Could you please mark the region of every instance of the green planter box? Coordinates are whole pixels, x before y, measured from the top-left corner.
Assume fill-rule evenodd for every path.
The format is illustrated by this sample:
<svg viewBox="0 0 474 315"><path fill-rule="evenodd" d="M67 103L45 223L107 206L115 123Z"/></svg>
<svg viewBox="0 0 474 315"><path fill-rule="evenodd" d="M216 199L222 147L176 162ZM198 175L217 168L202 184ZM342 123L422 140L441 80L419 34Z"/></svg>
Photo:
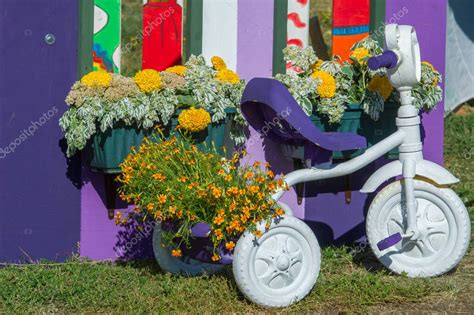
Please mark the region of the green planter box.
<svg viewBox="0 0 474 315"><path fill-rule="evenodd" d="M316 126L325 132L350 132L358 134L365 137L368 143L368 147L372 146L395 132L397 128L395 124L395 120L397 115L398 105L393 103L386 103L385 108L378 121L374 121L367 115L366 115L358 104L353 104L349 105L349 109L345 112L340 124L330 124L325 120L313 115L310 118ZM333 152L333 159L350 159L362 154L365 150L350 150L352 151ZM394 159L398 158L398 149L394 149L385 156L390 159ZM300 158L305 155L301 146L291 156Z"/></svg>
<svg viewBox="0 0 474 315"><path fill-rule="evenodd" d="M101 132L96 133L89 142L85 149L86 158L90 166L93 171L100 171L110 174L117 174L121 172L119 165L127 156L130 152L133 145L137 149L141 144L144 138L152 134L153 130L145 130L123 125L119 125L103 133ZM232 148L233 144L230 137L231 118L234 112L229 110L226 120L218 124L210 124L206 130L193 135L193 139L198 143L198 146L202 151L214 145L220 154L224 153L223 147ZM165 135L176 128L178 123L176 115L171 121L165 130Z"/></svg>

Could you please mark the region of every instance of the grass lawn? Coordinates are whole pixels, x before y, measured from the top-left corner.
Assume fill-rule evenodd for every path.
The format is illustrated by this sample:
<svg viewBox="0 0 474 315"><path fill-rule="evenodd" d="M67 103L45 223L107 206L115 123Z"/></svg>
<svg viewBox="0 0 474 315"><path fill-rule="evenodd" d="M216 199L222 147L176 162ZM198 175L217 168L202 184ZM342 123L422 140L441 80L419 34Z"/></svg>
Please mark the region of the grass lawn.
<svg viewBox="0 0 474 315"><path fill-rule="evenodd" d="M64 312L132 312L136 313L153 312L257 312L263 310L246 301L236 287L230 267L216 275L193 278L179 277L163 273L154 261L122 264L87 262L74 256L67 264L34 265L19 267L8 266L0 269L0 313L39 312L43 313ZM337 311L354 312L399 311L408 312L431 311L474 312L474 301L471 295L474 288L474 258L471 250L456 270L448 275L431 279L409 279L403 276L392 275L382 268L368 251L352 256L350 248L325 248L323 254L321 274L315 288L303 301L283 311L294 312L332 312ZM454 187L469 208L470 214L474 219L474 201L472 161L474 157L474 113L469 110L461 115L451 115L446 121L446 164L463 181Z"/></svg>

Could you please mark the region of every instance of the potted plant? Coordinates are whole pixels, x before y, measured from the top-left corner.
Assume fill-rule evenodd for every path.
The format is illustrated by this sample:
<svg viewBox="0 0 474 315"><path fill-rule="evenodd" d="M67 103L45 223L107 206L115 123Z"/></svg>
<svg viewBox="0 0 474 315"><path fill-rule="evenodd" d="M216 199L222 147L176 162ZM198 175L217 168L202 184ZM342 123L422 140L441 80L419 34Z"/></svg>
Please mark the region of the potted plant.
<svg viewBox="0 0 474 315"><path fill-rule="evenodd" d="M236 73L227 68L223 60L217 56L212 58L213 67L207 66L202 56L192 56L184 66L175 66L160 72L150 69L140 71L132 78L104 72L91 72L74 84L66 99L69 108L60 119L60 126L64 132L68 147L66 155L71 156L78 151L85 149L87 160L92 169L114 174L120 172L119 165L130 152L131 147L138 147L146 136L150 135L154 127L159 126L168 134L177 128L194 134L201 142L214 143L219 150L225 143L224 139L227 134L238 144L243 142L243 132L241 126L244 120L240 116L238 108L244 85Z"/></svg>
<svg viewBox="0 0 474 315"><path fill-rule="evenodd" d="M395 119L397 110L396 101L399 97L398 93L391 85L386 75L386 69L373 71L368 68L367 61L369 57L380 54L384 51L375 40L369 36L352 46L349 61L341 61L337 55L332 60L324 61L318 58L311 47L303 49L297 46L290 46L284 49L285 60L298 70L297 73L280 74L275 77L286 85L299 104L305 112L321 130L358 133L366 137L369 145L373 145L396 130ZM421 82L414 90L415 104L421 110L430 111L442 98L442 91L438 84L441 82L441 76L429 62L423 62ZM356 150L355 152L334 152L333 158L339 159L352 158L362 153ZM302 148L284 150L291 153L292 157L303 157ZM396 157L397 151L389 153L389 157Z"/></svg>
<svg viewBox="0 0 474 315"><path fill-rule="evenodd" d="M116 212L116 224L127 224L131 221L142 223L146 221L159 222L163 244L154 244L155 250L166 257L157 257L159 261L187 255L194 257L193 253L200 252L200 260L212 263L225 263L231 261L227 256L232 255L237 240L245 230L253 232L257 238L262 232L256 228L259 223L267 221L268 227L273 219L278 219L284 212L270 196L278 189L285 185L282 179L276 180L268 164L262 165L258 162L251 164L241 163L244 153L235 152L231 158L221 158L215 149L201 150L187 137L175 136L166 141L163 136L156 135L145 139L141 146L133 150L121 165L122 172L118 179L122 184L119 189L121 199L135 205L135 209L128 213ZM166 270L167 266L164 262L161 267Z"/></svg>

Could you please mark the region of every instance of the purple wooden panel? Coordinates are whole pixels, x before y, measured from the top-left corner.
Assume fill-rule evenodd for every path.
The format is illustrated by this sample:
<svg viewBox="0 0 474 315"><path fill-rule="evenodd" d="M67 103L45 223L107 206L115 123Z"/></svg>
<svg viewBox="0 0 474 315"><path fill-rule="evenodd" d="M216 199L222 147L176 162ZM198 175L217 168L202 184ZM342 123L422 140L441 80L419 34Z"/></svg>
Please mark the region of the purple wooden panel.
<svg viewBox="0 0 474 315"><path fill-rule="evenodd" d="M429 0L393 0L386 3L386 23L392 23L413 25L415 27L420 45L422 61L429 61L441 73L444 79L445 71L446 26L447 14L447 0L439 0L435 1ZM443 164L444 124L444 101L437 105L437 109L428 114L423 114L422 119L424 130L424 152L425 158L439 164ZM444 81L441 86L444 91Z"/></svg>
<svg viewBox="0 0 474 315"><path fill-rule="evenodd" d="M272 75L273 53L273 28L274 0L262 0L258 1L252 0L238 0L238 44L237 71L242 78L249 80L255 77L269 77Z"/></svg>
<svg viewBox="0 0 474 315"><path fill-rule="evenodd" d="M237 71L242 78L249 80L255 77L272 77L273 58L274 14L274 0L238 0L238 44ZM277 174L285 174L293 170L293 163L285 159L282 154L279 146L267 139L262 140L259 134L250 127L249 138L246 144L250 157L250 161L256 160L261 161L268 161L272 166L273 171ZM303 205L298 206L296 202L296 193L292 190L283 196L283 201L287 203L293 210L297 216L302 217L303 213Z"/></svg>
<svg viewBox="0 0 474 315"><path fill-rule="evenodd" d="M311 221L318 239L323 243L330 243L339 244L352 242L359 239L365 235L365 216L374 194L367 196L356 191L352 193L352 201L350 205L346 205L344 201L344 186L341 179L336 179L319 184L306 185L306 196L305 219ZM422 60L430 61L440 73L444 76L445 60L446 17L447 4L446 0L435 1L429 0L394 0L387 1L386 16L386 23L409 24L415 26L420 43ZM434 112L423 115L424 137L424 153L426 159L439 163L443 162L443 101ZM385 162L381 160L368 166L352 176L351 188L357 190L368 176Z"/></svg>
<svg viewBox="0 0 474 315"><path fill-rule="evenodd" d="M80 165L77 160L68 161L63 153L62 133L58 125L58 120L66 108L64 100L69 89L76 79L77 61L78 0L1 0L0 5L0 197L2 203L0 210L0 261L27 260L27 255L34 259L43 258L61 260L76 251L79 240L80 218ZM55 34L55 43L49 46L44 39L47 33Z"/></svg>

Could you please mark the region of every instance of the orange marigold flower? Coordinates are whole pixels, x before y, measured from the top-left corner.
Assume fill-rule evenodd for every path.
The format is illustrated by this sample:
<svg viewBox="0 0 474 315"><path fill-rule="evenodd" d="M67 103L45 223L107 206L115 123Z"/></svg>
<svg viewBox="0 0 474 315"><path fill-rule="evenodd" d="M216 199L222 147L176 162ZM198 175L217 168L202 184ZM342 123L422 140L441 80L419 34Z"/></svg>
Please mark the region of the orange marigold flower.
<svg viewBox="0 0 474 315"><path fill-rule="evenodd" d="M171 255L174 257L181 257L182 255L182 251L179 249L174 249L171 251Z"/></svg>
<svg viewBox="0 0 474 315"><path fill-rule="evenodd" d="M273 172L274 171L268 170L266 173L267 177L272 178L275 176Z"/></svg>
<svg viewBox="0 0 474 315"><path fill-rule="evenodd" d="M257 161L256 160L253 164L254 167L259 167L261 164L261 162Z"/></svg>
<svg viewBox="0 0 474 315"><path fill-rule="evenodd" d="M281 216L285 214L285 211L281 208L277 208L276 211L275 211L278 216Z"/></svg>
<svg viewBox="0 0 474 315"><path fill-rule="evenodd" d="M254 194L259 192L259 187L257 186L249 186L248 189L250 192Z"/></svg>
<svg viewBox="0 0 474 315"><path fill-rule="evenodd" d="M229 194L233 195L237 195L239 193L239 189L237 187L233 186L234 187L229 188L227 192Z"/></svg>
<svg viewBox="0 0 474 315"><path fill-rule="evenodd" d="M235 243L232 241L228 242L225 244L226 249L229 249L227 250L232 251L235 247Z"/></svg>
<svg viewBox="0 0 474 315"><path fill-rule="evenodd" d="M221 197L222 195L222 193L220 189L216 187L215 186L212 190L212 194L215 199L216 197L216 199Z"/></svg>
<svg viewBox="0 0 474 315"><path fill-rule="evenodd" d="M257 237L263 236L262 235L263 233L259 230L256 230L253 234Z"/></svg>
<svg viewBox="0 0 474 315"><path fill-rule="evenodd" d="M256 182L258 183L262 183L266 180L265 179L263 176L259 176L256 178Z"/></svg>
<svg viewBox="0 0 474 315"><path fill-rule="evenodd" d="M237 206L238 205L234 202L233 201L229 207L229 211L231 212L235 210Z"/></svg>
<svg viewBox="0 0 474 315"><path fill-rule="evenodd" d="M224 178L224 180L228 182L229 181L231 181L232 177L231 175L226 175Z"/></svg>
<svg viewBox="0 0 474 315"><path fill-rule="evenodd" d="M215 262L220 260L221 258L218 254L214 254L211 259Z"/></svg>
<svg viewBox="0 0 474 315"><path fill-rule="evenodd" d="M215 230L214 231L214 235L216 236L217 240L221 240L223 237L223 233L221 229L217 229Z"/></svg>
<svg viewBox="0 0 474 315"><path fill-rule="evenodd" d="M185 176L181 176L178 180L178 181L183 183L187 181L187 177Z"/></svg>
<svg viewBox="0 0 474 315"><path fill-rule="evenodd" d="M149 203L149 205L148 203L146 207L147 209L148 210L152 210L154 208L154 204L153 203Z"/></svg>
<svg viewBox="0 0 474 315"><path fill-rule="evenodd" d="M215 223L213 224L220 225L224 222L224 218L220 216L216 216L213 221Z"/></svg>
<svg viewBox="0 0 474 315"><path fill-rule="evenodd" d="M167 177L159 173L155 173L157 174L153 174L152 177L152 178L161 182L163 182L166 178Z"/></svg>
<svg viewBox="0 0 474 315"><path fill-rule="evenodd" d="M243 179L249 179L253 177L253 172L249 171L245 172L245 173L243 177L245 178Z"/></svg>
<svg viewBox="0 0 474 315"><path fill-rule="evenodd" d="M220 169L217 173L217 174L223 176L221 175L225 175L225 171L222 169Z"/></svg>
<svg viewBox="0 0 474 315"><path fill-rule="evenodd" d="M163 204L166 203L167 199L167 196L162 194L160 195L159 195L158 199L159 203Z"/></svg>

